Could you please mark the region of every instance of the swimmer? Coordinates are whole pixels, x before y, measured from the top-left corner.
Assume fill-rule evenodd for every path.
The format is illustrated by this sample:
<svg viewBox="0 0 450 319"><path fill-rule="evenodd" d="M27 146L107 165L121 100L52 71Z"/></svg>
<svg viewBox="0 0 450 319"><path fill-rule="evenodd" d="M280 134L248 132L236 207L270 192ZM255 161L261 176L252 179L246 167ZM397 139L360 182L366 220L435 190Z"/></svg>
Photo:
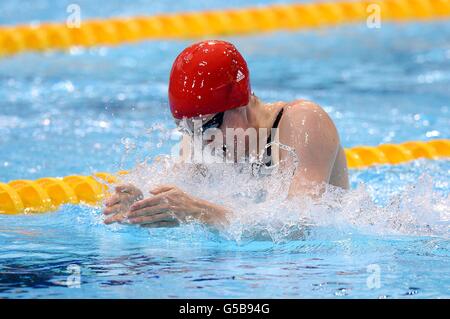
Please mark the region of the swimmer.
<svg viewBox="0 0 450 319"><path fill-rule="evenodd" d="M298 196L310 196L316 198L327 185L348 189L349 185L346 158L336 127L330 117L319 105L307 100L297 100L289 102L264 103L251 92L249 72L246 62L233 44L223 41L210 40L197 43L183 50L175 60L171 72L169 86L169 105L175 121L191 142L199 127L201 133L213 129L221 131L225 137L221 143L225 155L237 162L241 156L263 158L262 166L271 167L281 162L289 154L278 145L285 145L292 149L300 160L290 183L288 195L291 199ZM173 185L161 185L149 191L154 196L144 199L142 191L130 184L116 186L115 192L105 203L105 224L119 222L151 227L168 227L177 225L182 221L194 219L206 224L216 226L226 224L231 211L227 208L193 196ZM235 141L249 129L267 130L268 140L257 135L256 150L245 150L239 153ZM227 141L227 129L234 129L236 133L232 141ZM181 153L186 156L186 143L183 143ZM279 144L271 145L274 137ZM245 147L249 143L244 135ZM206 144L212 141L206 138Z"/></svg>

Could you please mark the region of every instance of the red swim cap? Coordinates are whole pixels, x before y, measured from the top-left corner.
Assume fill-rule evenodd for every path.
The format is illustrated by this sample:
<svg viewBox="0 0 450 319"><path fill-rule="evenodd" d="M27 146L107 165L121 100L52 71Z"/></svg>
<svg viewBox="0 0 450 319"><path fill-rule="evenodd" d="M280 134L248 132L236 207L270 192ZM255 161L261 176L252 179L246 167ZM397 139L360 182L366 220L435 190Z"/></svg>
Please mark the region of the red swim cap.
<svg viewBox="0 0 450 319"><path fill-rule="evenodd" d="M210 40L197 43L183 50L175 60L170 74L169 91L169 104L174 118L179 119L186 117L190 118L202 115L212 114L247 105L249 101L251 91L249 77L249 72L246 62L233 44L223 41Z"/></svg>

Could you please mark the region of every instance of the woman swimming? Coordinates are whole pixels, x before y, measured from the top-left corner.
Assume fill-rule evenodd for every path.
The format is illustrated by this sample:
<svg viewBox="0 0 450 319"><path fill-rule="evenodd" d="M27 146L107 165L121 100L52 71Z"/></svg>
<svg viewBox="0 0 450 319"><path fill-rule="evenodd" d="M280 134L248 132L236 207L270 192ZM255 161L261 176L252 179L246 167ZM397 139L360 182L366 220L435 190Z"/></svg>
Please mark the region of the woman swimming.
<svg viewBox="0 0 450 319"><path fill-rule="evenodd" d="M249 72L246 62L233 44L223 41L210 40L197 43L183 50L174 62L171 73L169 87L169 104L175 121L185 134L185 138L188 142L182 144L182 155L186 161L193 160L196 142L200 141L201 147L214 145L214 149L224 155L224 160L236 162L250 158L262 158L261 165L269 167L281 162L288 152L279 145L284 145L294 150L300 160L289 186L289 197L304 196L317 197L327 184L345 189L349 187L346 158L334 123L325 111L315 103L304 100L297 100L290 102L264 103L251 92ZM161 185L150 191L152 197L143 199L143 192L133 185L117 185L115 193L107 200L104 212L106 216L105 223L123 222L151 227L164 227L177 225L180 220L195 219L210 225L225 224L230 213L228 208L195 197L173 185Z"/></svg>

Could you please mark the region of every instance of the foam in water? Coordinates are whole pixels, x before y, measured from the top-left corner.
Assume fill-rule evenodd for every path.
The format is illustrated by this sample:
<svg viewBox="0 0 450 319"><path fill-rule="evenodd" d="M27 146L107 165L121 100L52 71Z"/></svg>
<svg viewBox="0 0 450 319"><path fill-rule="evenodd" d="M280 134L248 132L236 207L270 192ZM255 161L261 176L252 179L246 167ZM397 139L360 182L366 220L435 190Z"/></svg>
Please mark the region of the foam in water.
<svg viewBox="0 0 450 319"><path fill-rule="evenodd" d="M433 191L433 183L431 177L424 175L414 184L409 186L392 197L387 205L378 205L365 184L360 184L355 189L347 190L323 184L324 192L317 201L307 197L287 199L289 185L298 160L292 156L282 164L283 170L275 171L272 175L256 176L250 163L232 164L182 164L172 156L160 156L158 160L151 158L139 162L129 175L119 177L123 182L134 184L143 191L145 197L153 196L148 191L162 184L172 184L192 195L230 208L234 213L229 218L229 225L220 231L223 236L236 241L269 239L276 242L308 236L312 230L322 227L331 227L340 233L357 232L385 235L407 235L448 237L450 224L450 196L445 197ZM127 142L127 152L137 147Z"/></svg>

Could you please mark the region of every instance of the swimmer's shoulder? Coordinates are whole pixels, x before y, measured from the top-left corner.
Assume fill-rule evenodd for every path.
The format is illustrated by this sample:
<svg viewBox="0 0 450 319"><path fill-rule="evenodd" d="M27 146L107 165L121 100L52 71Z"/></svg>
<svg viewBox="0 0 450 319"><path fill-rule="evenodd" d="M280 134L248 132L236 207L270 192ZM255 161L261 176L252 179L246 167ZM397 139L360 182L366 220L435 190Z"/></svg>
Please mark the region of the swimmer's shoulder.
<svg viewBox="0 0 450 319"><path fill-rule="evenodd" d="M307 131L310 135L317 131L322 138L334 143L339 143L339 136L335 125L333 121L326 111L318 104L314 102L306 100L297 100L286 103L283 109L283 116L280 122L280 128L285 134L297 131L300 135Z"/></svg>
<svg viewBox="0 0 450 319"><path fill-rule="evenodd" d="M331 118L325 110L318 104L308 100L300 99L285 103L283 107L283 117L285 120L285 124L296 124L294 123L306 124L306 122L320 124L334 127L334 124Z"/></svg>
<svg viewBox="0 0 450 319"><path fill-rule="evenodd" d="M298 99L290 102L286 102L284 107L282 108L289 113L306 113L304 112L310 113L308 112L317 113L324 113L326 114L325 110L318 104L312 101L307 100L303 99Z"/></svg>

